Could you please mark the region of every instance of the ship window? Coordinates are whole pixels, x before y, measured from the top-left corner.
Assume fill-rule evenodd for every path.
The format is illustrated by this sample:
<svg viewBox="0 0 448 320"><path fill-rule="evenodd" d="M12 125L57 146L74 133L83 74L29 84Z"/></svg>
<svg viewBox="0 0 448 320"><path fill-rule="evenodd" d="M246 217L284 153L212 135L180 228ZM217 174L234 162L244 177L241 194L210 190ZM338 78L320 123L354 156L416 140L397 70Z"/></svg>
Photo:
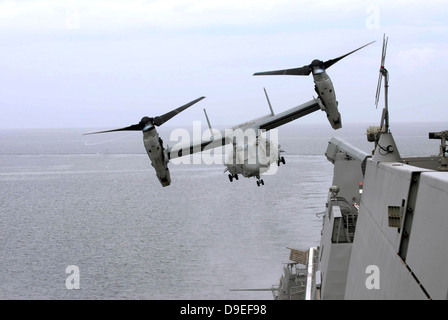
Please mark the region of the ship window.
<svg viewBox="0 0 448 320"><path fill-rule="evenodd" d="M400 228L402 223L405 201L403 198L401 206L388 206L388 226L394 228L398 228L398 231L400 231L399 227Z"/></svg>
<svg viewBox="0 0 448 320"><path fill-rule="evenodd" d="M394 228L400 228L401 224L401 218L402 216L401 207L397 206L388 206L388 226Z"/></svg>
<svg viewBox="0 0 448 320"><path fill-rule="evenodd" d="M332 236L332 243L346 243L347 241L346 236L345 238L344 228L341 217L339 217L334 219L334 222Z"/></svg>

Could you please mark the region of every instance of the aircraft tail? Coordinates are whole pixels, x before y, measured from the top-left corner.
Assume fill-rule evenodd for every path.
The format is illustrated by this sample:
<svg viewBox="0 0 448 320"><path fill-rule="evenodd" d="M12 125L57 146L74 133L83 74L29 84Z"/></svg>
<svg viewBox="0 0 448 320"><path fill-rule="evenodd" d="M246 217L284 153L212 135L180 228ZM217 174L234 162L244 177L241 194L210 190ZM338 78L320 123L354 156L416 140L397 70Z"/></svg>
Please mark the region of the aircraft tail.
<svg viewBox="0 0 448 320"><path fill-rule="evenodd" d="M209 128L212 135L213 137L214 135L213 130L210 123L207 113L205 107L204 110L203 108L204 112L208 125Z"/></svg>
<svg viewBox="0 0 448 320"><path fill-rule="evenodd" d="M264 90L265 95L271 112L272 117L273 116L275 115L269 99L267 92L265 88L263 88Z"/></svg>

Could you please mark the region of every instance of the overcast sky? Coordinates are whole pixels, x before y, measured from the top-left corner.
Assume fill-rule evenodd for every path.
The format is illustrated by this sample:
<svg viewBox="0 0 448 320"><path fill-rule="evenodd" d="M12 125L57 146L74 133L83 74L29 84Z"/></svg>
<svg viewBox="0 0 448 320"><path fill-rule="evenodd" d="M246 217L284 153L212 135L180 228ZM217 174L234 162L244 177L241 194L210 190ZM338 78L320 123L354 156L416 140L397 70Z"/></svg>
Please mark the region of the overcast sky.
<svg viewBox="0 0 448 320"><path fill-rule="evenodd" d="M0 128L34 128L71 127L114 128L138 123L142 116L157 116L201 96L206 98L169 122L173 125L189 124L194 120L204 120L203 108L207 109L211 122L216 125L235 124L267 114L269 110L263 91L266 87L275 112L280 112L310 100L315 95L312 77L287 76L253 77L254 72L297 67L309 64L315 58L326 60L338 57L371 41L375 43L345 58L327 70L334 84L343 123L358 122L379 122L384 104L383 97L377 110L374 105L381 55L382 38L384 33L389 37L386 66L390 73L390 121L448 121L447 93L448 89L448 1L370 1L348 0L333 1L261 0L237 0L83 1L40 0L24 1L0 1ZM327 122L324 113L319 111L300 120L306 123Z"/></svg>

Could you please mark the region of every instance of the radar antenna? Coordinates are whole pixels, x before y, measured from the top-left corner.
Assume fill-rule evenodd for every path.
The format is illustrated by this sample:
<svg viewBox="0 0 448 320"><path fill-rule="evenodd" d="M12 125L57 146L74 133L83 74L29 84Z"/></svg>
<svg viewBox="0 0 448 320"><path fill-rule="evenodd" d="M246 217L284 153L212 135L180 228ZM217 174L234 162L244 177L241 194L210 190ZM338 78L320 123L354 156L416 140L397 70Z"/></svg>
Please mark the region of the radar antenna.
<svg viewBox="0 0 448 320"><path fill-rule="evenodd" d="M385 63L386 54L388 38L387 39L384 33L383 38L383 44L380 71L377 88L375 102L377 108L378 105L381 89L382 78L384 77L385 80L384 83L385 106L383 110L381 122L380 128L381 126L380 132L389 132L389 125L388 102L388 92L389 74L386 68L384 67Z"/></svg>

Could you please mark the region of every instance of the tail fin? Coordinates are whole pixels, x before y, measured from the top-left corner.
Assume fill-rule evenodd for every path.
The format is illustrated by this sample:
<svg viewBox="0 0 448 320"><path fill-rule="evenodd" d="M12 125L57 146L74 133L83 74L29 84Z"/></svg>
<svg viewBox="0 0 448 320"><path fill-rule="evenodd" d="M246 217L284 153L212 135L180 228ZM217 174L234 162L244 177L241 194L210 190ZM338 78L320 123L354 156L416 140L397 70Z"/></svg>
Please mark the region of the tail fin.
<svg viewBox="0 0 448 320"><path fill-rule="evenodd" d="M207 113L204 107L203 111L204 110L205 115L210 131L212 135L213 136L214 136L212 127L211 126Z"/></svg>
<svg viewBox="0 0 448 320"><path fill-rule="evenodd" d="M265 95L267 99L268 103L271 113L272 117L273 116L275 115L270 102L268 95L265 88L263 88L265 93Z"/></svg>

